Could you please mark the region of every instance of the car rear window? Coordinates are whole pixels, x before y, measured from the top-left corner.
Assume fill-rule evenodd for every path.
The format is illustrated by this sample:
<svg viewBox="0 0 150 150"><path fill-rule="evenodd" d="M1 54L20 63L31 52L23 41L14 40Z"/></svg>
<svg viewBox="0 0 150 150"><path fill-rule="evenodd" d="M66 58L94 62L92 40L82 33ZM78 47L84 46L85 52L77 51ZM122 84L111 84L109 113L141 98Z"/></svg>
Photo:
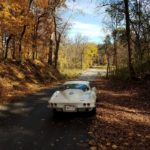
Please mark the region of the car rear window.
<svg viewBox="0 0 150 150"><path fill-rule="evenodd" d="M85 91L89 90L89 87L87 85L83 84L65 84L64 86L64 90L67 89L79 89L83 91Z"/></svg>

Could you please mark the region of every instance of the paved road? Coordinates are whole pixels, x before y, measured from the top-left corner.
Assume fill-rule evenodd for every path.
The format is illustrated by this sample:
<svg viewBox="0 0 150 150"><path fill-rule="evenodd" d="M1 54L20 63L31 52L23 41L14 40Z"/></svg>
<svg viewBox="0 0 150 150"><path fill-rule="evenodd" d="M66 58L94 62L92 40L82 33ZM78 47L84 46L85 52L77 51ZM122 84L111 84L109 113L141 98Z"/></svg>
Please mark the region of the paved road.
<svg viewBox="0 0 150 150"><path fill-rule="evenodd" d="M81 80L94 81L97 75L98 76L105 76L106 74L106 70L104 69L89 69L86 71L84 71L78 79Z"/></svg>
<svg viewBox="0 0 150 150"><path fill-rule="evenodd" d="M0 106L0 150L85 150L89 149L88 140L89 140L88 133L88 128L90 128L91 123L94 118L88 114L83 114L85 113L79 114L63 114L60 116L54 117L52 112L47 107L47 102L54 91L58 90L59 87L49 89L45 89L39 92L32 94L26 96L21 98L21 101L16 100L12 103L6 106ZM90 79L94 80L95 76L99 73L99 70L92 69L85 72L81 75L81 79Z"/></svg>

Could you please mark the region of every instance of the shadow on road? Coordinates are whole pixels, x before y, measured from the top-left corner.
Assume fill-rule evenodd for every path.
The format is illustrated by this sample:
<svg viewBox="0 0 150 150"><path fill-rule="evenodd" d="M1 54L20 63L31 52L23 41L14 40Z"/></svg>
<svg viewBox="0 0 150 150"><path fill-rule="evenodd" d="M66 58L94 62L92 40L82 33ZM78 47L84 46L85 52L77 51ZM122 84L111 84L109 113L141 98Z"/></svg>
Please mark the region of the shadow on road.
<svg viewBox="0 0 150 150"><path fill-rule="evenodd" d="M90 113L92 112L81 112L75 113L61 112L62 113L53 114L53 120L61 121L62 120L66 120L81 119L93 119L96 117L92 114Z"/></svg>
<svg viewBox="0 0 150 150"><path fill-rule="evenodd" d="M88 113L62 113L56 116L55 116L51 110L47 108L47 104L49 99L53 92L59 89L59 87L56 87L52 89L45 89L33 94L29 94L23 97L14 97L14 99L11 103L4 106L0 106L0 149L5 150L49 150L47 149L56 150L64 149L67 150L87 150L89 146L88 143L89 137L87 133L90 126L94 118Z"/></svg>

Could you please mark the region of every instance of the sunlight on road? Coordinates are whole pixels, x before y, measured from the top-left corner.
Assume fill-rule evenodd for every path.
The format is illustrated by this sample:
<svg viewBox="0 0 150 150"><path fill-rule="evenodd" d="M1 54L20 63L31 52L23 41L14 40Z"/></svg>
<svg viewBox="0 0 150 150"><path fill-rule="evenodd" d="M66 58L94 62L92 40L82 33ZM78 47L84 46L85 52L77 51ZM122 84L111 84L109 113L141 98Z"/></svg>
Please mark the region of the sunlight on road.
<svg viewBox="0 0 150 150"><path fill-rule="evenodd" d="M84 71L78 79L81 80L94 81L95 80L97 76L105 76L106 74L106 70L104 69L89 69L85 71Z"/></svg>

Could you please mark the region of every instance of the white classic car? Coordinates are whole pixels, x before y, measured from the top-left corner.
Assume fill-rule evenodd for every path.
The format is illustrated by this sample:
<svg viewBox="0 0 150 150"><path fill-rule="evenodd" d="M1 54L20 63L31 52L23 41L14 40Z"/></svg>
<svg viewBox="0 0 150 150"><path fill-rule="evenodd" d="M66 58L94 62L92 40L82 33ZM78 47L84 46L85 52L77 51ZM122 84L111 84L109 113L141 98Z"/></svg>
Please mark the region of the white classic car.
<svg viewBox="0 0 150 150"><path fill-rule="evenodd" d="M48 102L48 107L52 109L53 109L54 112L81 112L85 111L89 112L90 110L94 115L96 112L96 89L95 87L91 88L90 85L91 84L87 81L69 81L64 83L61 90L60 91L56 91L52 96Z"/></svg>

